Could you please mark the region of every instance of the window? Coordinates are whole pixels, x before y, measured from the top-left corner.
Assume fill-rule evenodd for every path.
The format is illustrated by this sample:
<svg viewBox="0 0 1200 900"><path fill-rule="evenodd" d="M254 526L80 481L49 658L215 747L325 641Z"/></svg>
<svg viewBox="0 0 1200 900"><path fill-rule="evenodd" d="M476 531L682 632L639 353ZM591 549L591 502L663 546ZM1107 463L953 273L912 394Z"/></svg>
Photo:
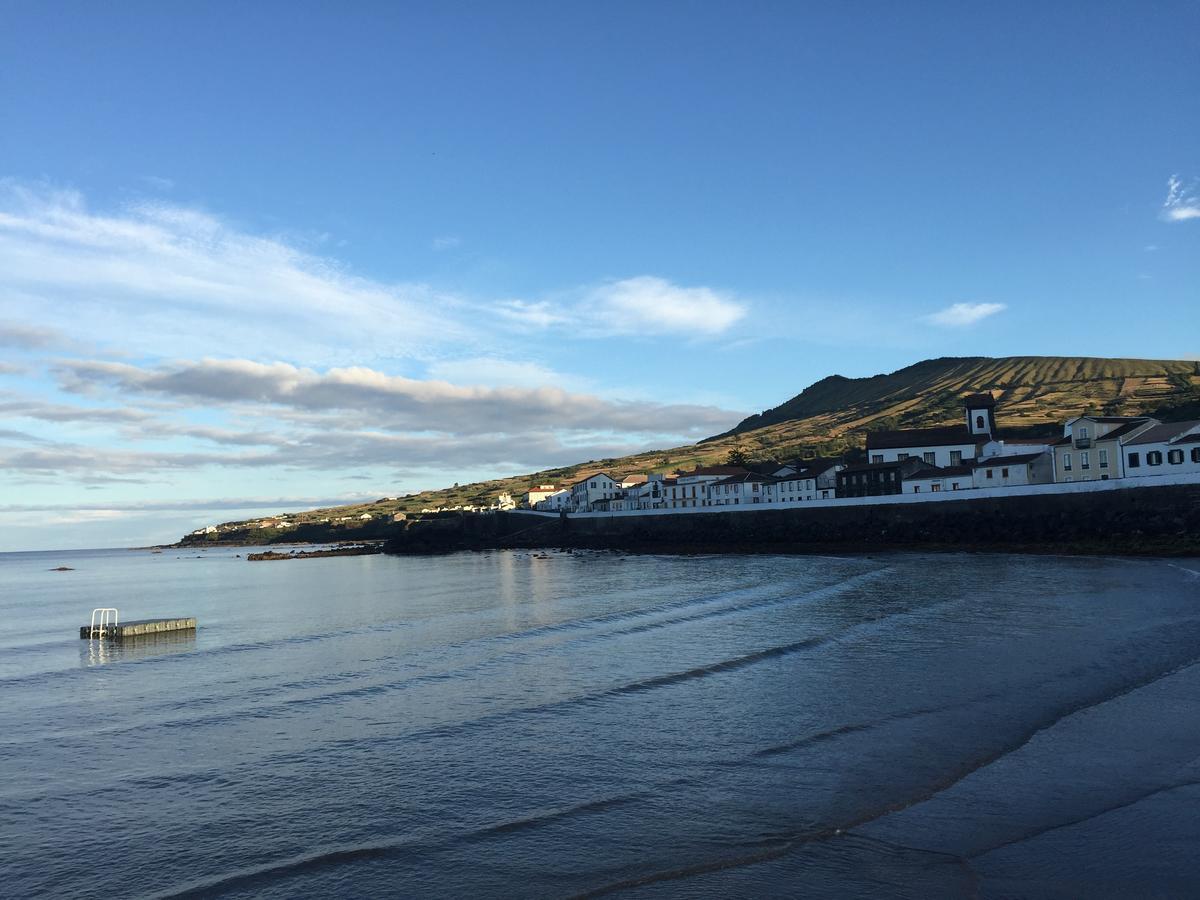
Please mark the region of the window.
<svg viewBox="0 0 1200 900"><path fill-rule="evenodd" d="M978 415L975 420L977 429L982 431L985 427L985 423L984 416Z"/></svg>
<svg viewBox="0 0 1200 900"><path fill-rule="evenodd" d="M959 482L952 482L951 489L956 491L960 489L960 485Z"/></svg>
<svg viewBox="0 0 1200 900"><path fill-rule="evenodd" d="M1200 447L1192 448L1190 456L1191 462L1196 463L1200 463Z"/></svg>
<svg viewBox="0 0 1200 900"><path fill-rule="evenodd" d="M950 464L953 466L957 466L962 464L962 451L950 451Z"/></svg>
<svg viewBox="0 0 1200 900"><path fill-rule="evenodd" d="M1180 449L1172 449L1168 451L1168 462L1173 465L1178 465L1183 463L1183 451Z"/></svg>
<svg viewBox="0 0 1200 900"><path fill-rule="evenodd" d="M593 481L589 483L589 487L594 489L595 487L596 489L596 483L597 482Z"/></svg>
<svg viewBox="0 0 1200 900"><path fill-rule="evenodd" d="M1084 440L1088 439L1089 435L1089 431L1087 427L1081 427L1079 430L1079 439Z"/></svg>
<svg viewBox="0 0 1200 900"><path fill-rule="evenodd" d="M941 492L941 483L933 483L931 486L931 491L936 492Z"/></svg>
<svg viewBox="0 0 1200 900"><path fill-rule="evenodd" d="M1009 468L1002 468L1001 473L1002 478L1009 478Z"/></svg>
<svg viewBox="0 0 1200 900"><path fill-rule="evenodd" d="M994 479L994 471L991 467L986 470L986 479Z"/></svg>
<svg viewBox="0 0 1200 900"><path fill-rule="evenodd" d="M1146 461L1148 466L1158 466L1162 464L1163 460L1163 455L1161 451L1149 451L1146 455Z"/></svg>
<svg viewBox="0 0 1200 900"><path fill-rule="evenodd" d="M872 464L879 464L884 462L883 454L873 454L871 460Z"/></svg>
<svg viewBox="0 0 1200 900"><path fill-rule="evenodd" d="M1136 468L1140 467L1140 455L1136 452L1129 452L1127 459L1127 466L1130 468Z"/></svg>
<svg viewBox="0 0 1200 900"><path fill-rule="evenodd" d="M1072 471L1072 459L1070 453L1065 452L1063 455L1063 471Z"/></svg>
<svg viewBox="0 0 1200 900"><path fill-rule="evenodd" d="M1085 470L1090 469L1090 453L1087 451L1081 451L1080 458L1081 468Z"/></svg>
<svg viewBox="0 0 1200 900"><path fill-rule="evenodd" d="M931 465L935 465L935 458L936 460L935 452L932 451L923 453L923 458L925 462Z"/></svg>
<svg viewBox="0 0 1200 900"><path fill-rule="evenodd" d="M920 485L913 485L913 492L915 493L919 493L920 491Z"/></svg>
<svg viewBox="0 0 1200 900"><path fill-rule="evenodd" d="M1108 449L1098 449L1098 455L1099 467L1102 469L1109 467Z"/></svg>

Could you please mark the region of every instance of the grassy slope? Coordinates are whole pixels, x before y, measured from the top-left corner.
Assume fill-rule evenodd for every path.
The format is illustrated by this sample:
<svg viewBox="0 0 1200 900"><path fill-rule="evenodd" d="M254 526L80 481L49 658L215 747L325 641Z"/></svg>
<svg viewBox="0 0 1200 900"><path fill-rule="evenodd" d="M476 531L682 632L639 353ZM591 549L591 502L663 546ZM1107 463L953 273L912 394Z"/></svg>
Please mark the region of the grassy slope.
<svg viewBox="0 0 1200 900"><path fill-rule="evenodd" d="M970 392L992 391L998 400L997 415L1001 428L1049 428L1083 411L1113 415L1134 414L1200 402L1200 362L1066 357L968 357L927 360L889 374L857 379L830 375L779 406L744 420L734 430L696 444L613 459L592 460L579 465L412 495L396 500L317 510L289 517L299 522L371 512L376 515L463 504L486 505L504 490L519 498L535 483L570 483L576 474L602 468L615 476L633 472L668 472L721 461L736 446L753 458L790 458L808 453L837 454L862 445L863 431L877 428L920 427L959 422L961 415L959 398Z"/></svg>

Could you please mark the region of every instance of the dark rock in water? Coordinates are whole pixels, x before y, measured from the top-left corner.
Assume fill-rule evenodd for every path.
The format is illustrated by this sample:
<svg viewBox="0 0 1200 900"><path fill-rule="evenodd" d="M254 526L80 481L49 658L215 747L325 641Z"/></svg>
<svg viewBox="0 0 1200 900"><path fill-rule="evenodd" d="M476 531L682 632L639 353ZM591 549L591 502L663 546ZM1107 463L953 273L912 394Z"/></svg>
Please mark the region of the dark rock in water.
<svg viewBox="0 0 1200 900"><path fill-rule="evenodd" d="M65 566L60 566L51 569L50 571L74 571L73 567Z"/></svg>

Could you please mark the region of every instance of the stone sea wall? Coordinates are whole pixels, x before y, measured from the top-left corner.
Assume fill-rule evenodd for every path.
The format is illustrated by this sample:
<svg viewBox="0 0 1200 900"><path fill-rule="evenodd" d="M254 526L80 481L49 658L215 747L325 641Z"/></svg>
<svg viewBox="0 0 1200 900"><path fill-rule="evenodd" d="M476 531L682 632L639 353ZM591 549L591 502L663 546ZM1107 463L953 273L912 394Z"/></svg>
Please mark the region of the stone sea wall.
<svg viewBox="0 0 1200 900"><path fill-rule="evenodd" d="M644 515L548 517L519 512L453 517L414 523L390 539L385 552L414 553L505 547L564 547L659 552L819 552L827 550L928 548L1183 555L1200 555L1200 485L1192 484L1077 493L1003 497L967 497L950 501L754 510L696 512L683 515Z"/></svg>

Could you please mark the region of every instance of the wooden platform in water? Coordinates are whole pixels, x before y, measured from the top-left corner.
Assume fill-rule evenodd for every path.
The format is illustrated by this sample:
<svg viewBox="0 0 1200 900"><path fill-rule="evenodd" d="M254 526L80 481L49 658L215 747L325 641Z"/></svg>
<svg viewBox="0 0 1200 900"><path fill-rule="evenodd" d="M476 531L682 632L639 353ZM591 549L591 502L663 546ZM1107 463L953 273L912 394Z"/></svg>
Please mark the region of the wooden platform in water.
<svg viewBox="0 0 1200 900"><path fill-rule="evenodd" d="M116 625L108 625L103 628L103 635L98 635L100 628L93 629L88 624L80 627L80 638L85 639L96 637L112 640L121 640L172 632L194 631L197 627L197 620L194 616L182 618L166 618L123 621Z"/></svg>

